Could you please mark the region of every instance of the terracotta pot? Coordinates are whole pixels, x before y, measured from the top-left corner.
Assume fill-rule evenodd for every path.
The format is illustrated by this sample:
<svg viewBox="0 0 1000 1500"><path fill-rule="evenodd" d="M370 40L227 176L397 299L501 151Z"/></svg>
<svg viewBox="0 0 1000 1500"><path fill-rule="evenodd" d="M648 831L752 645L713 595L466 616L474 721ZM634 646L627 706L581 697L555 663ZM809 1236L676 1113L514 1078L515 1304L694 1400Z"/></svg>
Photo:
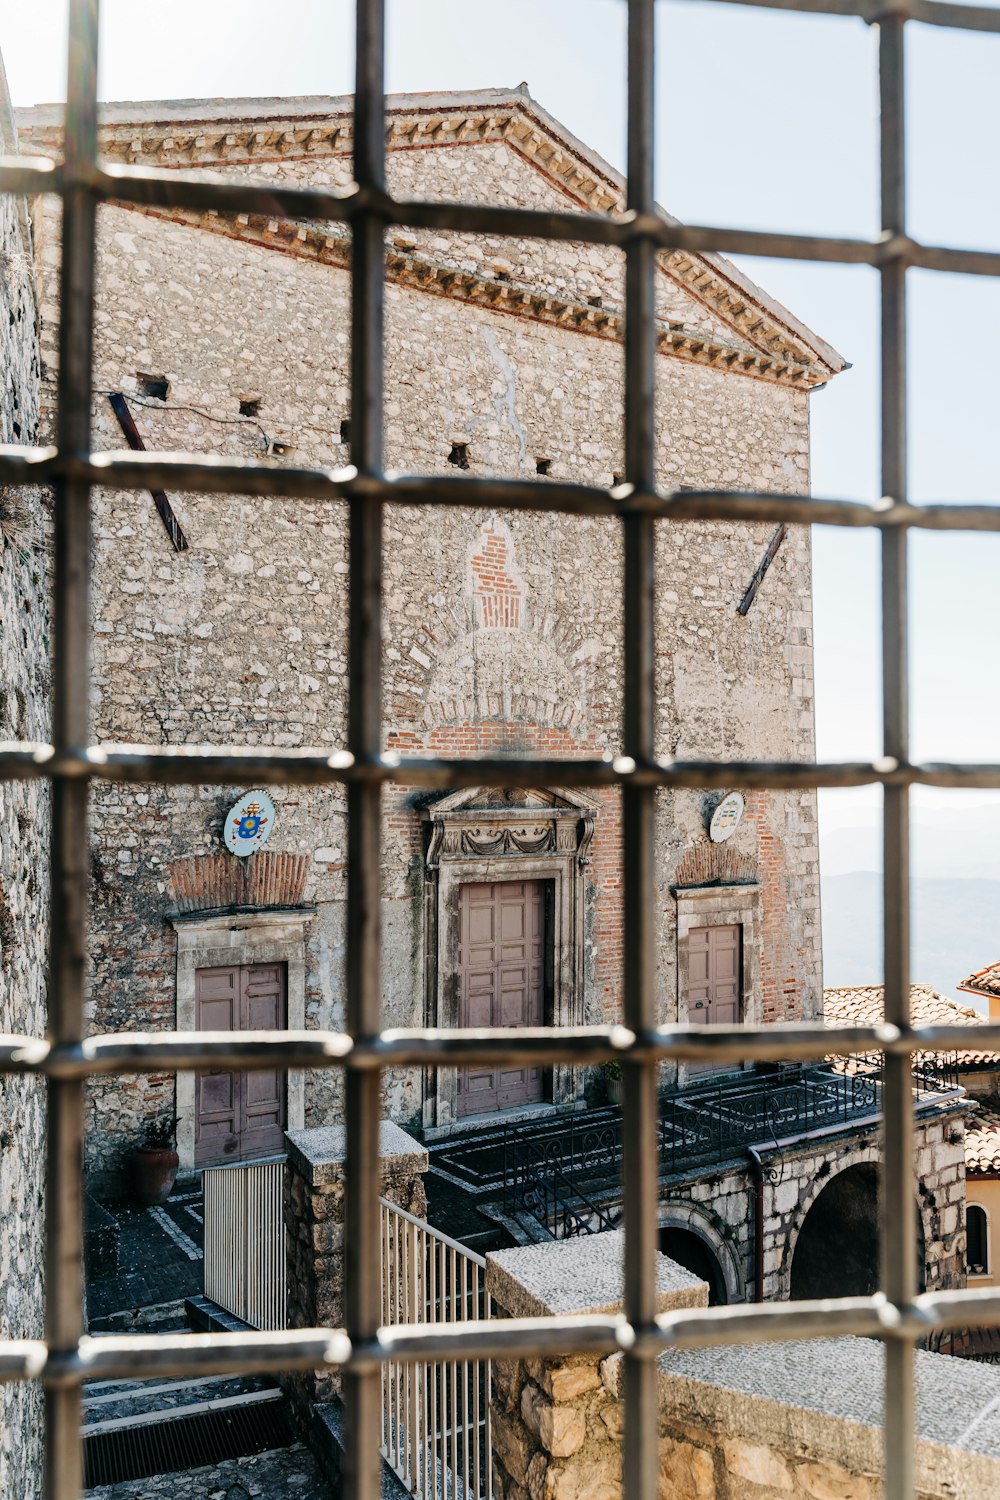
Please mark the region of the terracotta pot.
<svg viewBox="0 0 1000 1500"><path fill-rule="evenodd" d="M615 1105L621 1105L623 1100L623 1079L606 1078L606 1083L607 1103Z"/></svg>
<svg viewBox="0 0 1000 1500"><path fill-rule="evenodd" d="M133 1194L143 1206L159 1205L167 1201L175 1181L179 1164L179 1154L171 1147L137 1147L130 1160L130 1172Z"/></svg>

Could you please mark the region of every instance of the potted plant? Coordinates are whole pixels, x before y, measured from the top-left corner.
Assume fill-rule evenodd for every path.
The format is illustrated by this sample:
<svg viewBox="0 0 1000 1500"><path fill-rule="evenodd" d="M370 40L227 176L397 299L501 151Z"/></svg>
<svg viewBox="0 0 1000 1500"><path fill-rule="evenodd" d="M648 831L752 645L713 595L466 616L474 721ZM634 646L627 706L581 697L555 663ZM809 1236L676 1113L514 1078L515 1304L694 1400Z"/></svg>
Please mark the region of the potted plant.
<svg viewBox="0 0 1000 1500"><path fill-rule="evenodd" d="M179 1157L175 1147L176 1117L158 1117L147 1123L142 1143L134 1149L130 1162L130 1175L134 1196L145 1206L159 1205L167 1200L174 1185L179 1165Z"/></svg>
<svg viewBox="0 0 1000 1500"><path fill-rule="evenodd" d="M604 1073L606 1084L606 1090L608 1103L620 1106L622 1102L623 1080L623 1071L621 1062L617 1060L610 1060L604 1064Z"/></svg>

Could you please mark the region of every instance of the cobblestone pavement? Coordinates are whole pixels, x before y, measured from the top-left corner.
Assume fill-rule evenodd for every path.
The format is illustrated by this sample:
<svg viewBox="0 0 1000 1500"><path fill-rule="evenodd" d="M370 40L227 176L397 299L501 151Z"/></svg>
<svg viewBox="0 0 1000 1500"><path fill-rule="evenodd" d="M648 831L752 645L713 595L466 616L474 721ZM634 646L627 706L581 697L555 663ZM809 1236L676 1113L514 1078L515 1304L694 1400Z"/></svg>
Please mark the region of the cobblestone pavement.
<svg viewBox="0 0 1000 1500"><path fill-rule="evenodd" d="M287 1500L331 1500L335 1492L323 1478L311 1453L301 1444L286 1449L222 1462L217 1465L89 1489L86 1493L90 1500Z"/></svg>
<svg viewBox="0 0 1000 1500"><path fill-rule="evenodd" d="M180 1188L162 1207L147 1209L128 1202L101 1205L101 1217L117 1247L117 1254L107 1254L108 1239L88 1241L87 1273L87 1312L92 1326L114 1314L170 1302L202 1292L202 1205L200 1192Z"/></svg>

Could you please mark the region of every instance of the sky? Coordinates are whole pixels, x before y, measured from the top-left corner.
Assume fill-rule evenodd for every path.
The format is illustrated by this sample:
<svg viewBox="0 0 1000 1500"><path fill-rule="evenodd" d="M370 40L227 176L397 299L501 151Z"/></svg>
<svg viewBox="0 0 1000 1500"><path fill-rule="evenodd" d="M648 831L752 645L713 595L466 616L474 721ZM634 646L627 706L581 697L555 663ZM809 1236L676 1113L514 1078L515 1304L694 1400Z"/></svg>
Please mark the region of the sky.
<svg viewBox="0 0 1000 1500"><path fill-rule="evenodd" d="M868 236L877 232L877 34L857 19L795 15L687 0L661 0L658 15L657 139L659 200L683 221ZM625 7L617 0L389 0L387 87L407 91L527 84L540 103L616 166L625 166ZM107 99L346 93L352 88L353 0L170 0L103 0L101 96ZM990 279L910 272L911 500L1000 500L998 389L993 341L1000 332L1000 285ZM999 241L1000 38L910 25L908 31L908 229L930 243L996 247ZM912 752L917 759L1000 759L1000 683L996 631L1000 537L912 535ZM853 367L811 399L814 493L869 500L878 497L878 282L872 269L740 258L744 270L842 352ZM871 758L880 752L878 539L868 533L821 527L814 548L818 754L821 759ZM65 0L0 0L0 39L15 104L64 98ZM869 791L822 794L824 822L836 826L877 818L880 794ZM962 799L1000 806L1000 795L918 792L914 805L942 810Z"/></svg>

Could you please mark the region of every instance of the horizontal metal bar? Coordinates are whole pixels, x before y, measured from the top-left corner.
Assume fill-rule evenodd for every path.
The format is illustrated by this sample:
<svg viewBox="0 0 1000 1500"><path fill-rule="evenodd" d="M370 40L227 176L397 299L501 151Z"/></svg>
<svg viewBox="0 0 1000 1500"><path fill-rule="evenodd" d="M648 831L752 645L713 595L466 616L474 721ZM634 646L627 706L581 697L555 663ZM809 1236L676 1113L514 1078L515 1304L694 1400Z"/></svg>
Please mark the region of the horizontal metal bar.
<svg viewBox="0 0 1000 1500"><path fill-rule="evenodd" d="M60 755L47 743L0 741L0 780L56 779L188 785L257 781L268 784L311 785L377 783L452 789L496 782L510 787L529 786L541 781L576 786L683 788L694 789L743 787L794 790L822 787L895 786L922 785L951 788L1000 788L1000 764L945 763L903 764L886 757L875 762L659 761L637 763L625 756L590 759L519 759L502 757L450 759L402 758L392 751L360 762L342 749L269 750L261 747L99 745Z"/></svg>
<svg viewBox="0 0 1000 1500"><path fill-rule="evenodd" d="M208 180L170 169L106 164L87 178L87 184L104 202L212 213L256 213L287 218L346 224L374 212L388 224L455 232L603 245L623 250L642 238L665 250L700 254L724 253L880 267L890 262L938 272L1000 276L1000 253L970 248L926 245L905 234L872 239L744 229L739 226L680 224L663 213L620 212L613 217L589 213L529 210L492 204L396 199L384 192L352 185L335 192L285 187L252 181ZM62 193L65 184L60 166L43 158L0 157L0 193ZM890 8L876 0L861 6L794 1L786 7L778 0L734 0L739 3L876 18L873 12ZM982 27L913 16L930 24L954 24L966 29L998 31L997 12L942 4L935 12L983 15L994 18Z"/></svg>
<svg viewBox="0 0 1000 1500"><path fill-rule="evenodd" d="M257 1068L263 1063L287 1068L372 1070L403 1066L446 1066L575 1063L581 1066L634 1057L647 1061L821 1061L828 1057L883 1052L892 1056L967 1050L973 1043L977 1052L1000 1050L1000 1023L987 1023L972 1029L959 1025L900 1029L887 1024L839 1029L816 1024L769 1023L745 1027L666 1025L639 1036L623 1026L452 1029L408 1028L385 1030L373 1039L354 1042L347 1033L326 1031L194 1032L123 1032L92 1037L75 1046L58 1046L37 1038L0 1035L0 1073L33 1073L66 1078L115 1074Z"/></svg>
<svg viewBox="0 0 1000 1500"><path fill-rule="evenodd" d="M859 18L870 25L891 18L946 28L1000 33L1000 11L982 6L946 3L942 0L715 0L715 3L732 3L783 11Z"/></svg>
<svg viewBox="0 0 1000 1500"><path fill-rule="evenodd" d="M208 1334L124 1335L81 1339L77 1352L51 1359L42 1341L0 1340L0 1381L41 1379L49 1385L71 1385L98 1379L148 1379L157 1377L241 1373L249 1374L329 1367L368 1369L386 1362L547 1356L644 1348L650 1354L676 1349L857 1335L916 1342L936 1331L975 1326L1000 1326L1000 1288L980 1288L923 1294L901 1309L882 1296L684 1309L658 1315L653 1326L637 1331L621 1316L569 1316L485 1320L432 1324L397 1324L380 1329L376 1338L353 1347L342 1328Z"/></svg>
<svg viewBox="0 0 1000 1500"><path fill-rule="evenodd" d="M359 475L354 468L290 467L269 460L236 460L208 454L115 450L78 457L61 457L56 449L0 444L0 484L49 484L60 478L119 489L147 490L155 485L203 495L226 494L340 502L358 498L394 504L517 510L622 518L639 513L666 521L715 520L742 522L766 521L859 528L1000 532L1000 505L991 502L910 504L885 498L870 503L779 492L694 489L675 492L640 491L628 483L610 488L577 484L462 475Z"/></svg>

